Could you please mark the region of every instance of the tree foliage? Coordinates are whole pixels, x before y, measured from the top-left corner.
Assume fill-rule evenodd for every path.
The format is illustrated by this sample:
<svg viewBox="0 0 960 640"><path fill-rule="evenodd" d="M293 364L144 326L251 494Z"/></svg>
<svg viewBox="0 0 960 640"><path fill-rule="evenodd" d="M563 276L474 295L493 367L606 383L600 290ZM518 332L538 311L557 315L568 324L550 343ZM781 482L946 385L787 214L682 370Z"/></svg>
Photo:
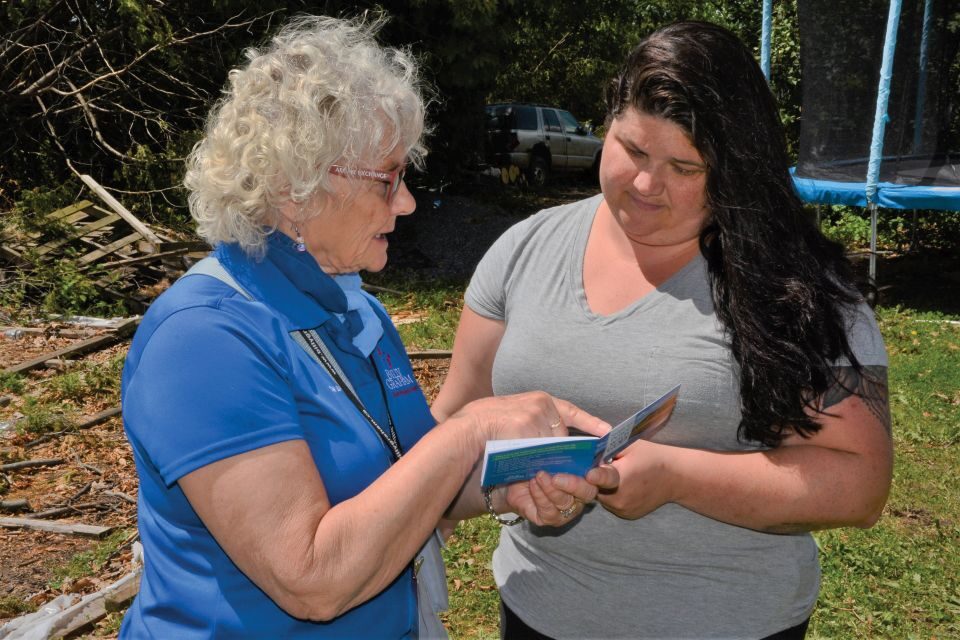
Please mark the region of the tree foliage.
<svg viewBox="0 0 960 640"><path fill-rule="evenodd" d="M125 187L169 187L184 136L193 131L222 80L218 71L232 55L242 32L267 27L271 13L229 7L229 3L211 3L204 11L183 0L22 0L1 5L0 22L4 35L0 50L0 144L4 195L32 186L55 186L75 173L89 173L107 184ZM123 177L137 175L132 183Z"/></svg>
<svg viewBox="0 0 960 640"><path fill-rule="evenodd" d="M519 100L555 104L598 126L604 121L603 89L631 47L656 27L683 18L710 20L732 28L759 56L761 3L755 0L596 0L574 3L539 0L259 0L256 4L243 0L22 0L0 3L0 208L8 210L26 189L51 190L68 181L79 192L73 173L88 173L113 190L138 214L169 223L186 218L181 189L182 159L198 137L205 116L245 47L262 44L289 15L302 12L354 16L367 12L386 13L390 19L379 38L387 44L409 48L421 60L426 80L433 87L429 171L437 179L449 179L482 157L484 103L497 100ZM791 141L796 140L800 114L800 71L796 0L774 2L772 82Z"/></svg>

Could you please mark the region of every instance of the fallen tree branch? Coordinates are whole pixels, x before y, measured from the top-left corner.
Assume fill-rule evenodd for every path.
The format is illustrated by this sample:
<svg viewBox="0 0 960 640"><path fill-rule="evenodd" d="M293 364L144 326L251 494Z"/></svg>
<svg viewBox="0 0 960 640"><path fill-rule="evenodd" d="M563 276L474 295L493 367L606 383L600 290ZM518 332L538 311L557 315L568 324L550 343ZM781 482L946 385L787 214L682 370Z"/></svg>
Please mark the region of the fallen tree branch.
<svg viewBox="0 0 960 640"><path fill-rule="evenodd" d="M32 511L31 507L26 499L16 499L12 500L0 500L0 510L13 512L20 511Z"/></svg>
<svg viewBox="0 0 960 640"><path fill-rule="evenodd" d="M0 465L0 471L11 471L44 466L53 466L61 464L66 460L60 458L56 458L54 459L37 459L21 461Z"/></svg>
<svg viewBox="0 0 960 640"><path fill-rule="evenodd" d="M68 504L49 508L42 511L27 514L34 519L45 519L58 517L67 514L81 514L86 509L92 509L102 511L107 510L111 510L111 505L103 502L89 502L78 504Z"/></svg>
<svg viewBox="0 0 960 640"><path fill-rule="evenodd" d="M129 495L122 492L116 491L103 491L102 495L118 498L122 500L135 505L137 504L137 500Z"/></svg>

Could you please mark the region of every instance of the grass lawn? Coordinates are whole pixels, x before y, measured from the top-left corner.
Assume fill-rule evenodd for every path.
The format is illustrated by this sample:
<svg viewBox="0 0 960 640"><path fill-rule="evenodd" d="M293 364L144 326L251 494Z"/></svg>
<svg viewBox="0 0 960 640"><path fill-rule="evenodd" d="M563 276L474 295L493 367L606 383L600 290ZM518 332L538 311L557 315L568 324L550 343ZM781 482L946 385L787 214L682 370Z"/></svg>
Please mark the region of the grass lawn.
<svg viewBox="0 0 960 640"><path fill-rule="evenodd" d="M960 460L956 454L960 441L960 316L881 305L876 311L890 357L890 391L896 452L895 475L892 493L881 521L870 530L842 529L815 533L821 554L822 576L821 596L807 637L814 638L960 638ZM498 600L490 569L490 558L498 537L498 526L486 517L460 524L446 554L451 601L447 622L453 638L498 638ZM429 318L421 323L399 327L408 348L451 348L463 290L451 285L435 289L419 285L413 295L384 297L388 307L430 310Z"/></svg>

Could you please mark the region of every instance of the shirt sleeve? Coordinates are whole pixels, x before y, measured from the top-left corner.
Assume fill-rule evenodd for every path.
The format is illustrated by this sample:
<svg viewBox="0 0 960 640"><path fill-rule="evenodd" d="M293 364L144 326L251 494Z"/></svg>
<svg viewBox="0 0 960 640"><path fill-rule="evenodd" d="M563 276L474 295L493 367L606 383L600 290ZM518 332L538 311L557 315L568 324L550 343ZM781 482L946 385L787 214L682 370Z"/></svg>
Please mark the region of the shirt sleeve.
<svg viewBox="0 0 960 640"><path fill-rule="evenodd" d="M852 352L862 366L888 366L888 357L874 312L866 303L862 302L857 305L845 309L845 316L847 328L847 336ZM836 362L836 366L850 366L850 362L845 356L841 356Z"/></svg>
<svg viewBox="0 0 960 640"><path fill-rule="evenodd" d="M147 339L126 381L123 400L124 426L169 487L186 474L212 462L275 443L304 437L296 410L296 404L288 379L291 365L280 347L279 334L271 337L270 330L282 333L282 327L274 326L267 330L222 309L209 307L193 307L175 312L161 322Z"/></svg>
<svg viewBox="0 0 960 640"><path fill-rule="evenodd" d="M486 318L496 320L506 320L506 302L507 280L516 257L516 252L524 223L520 223L509 229L496 240L478 264L464 295L465 304L478 314Z"/></svg>

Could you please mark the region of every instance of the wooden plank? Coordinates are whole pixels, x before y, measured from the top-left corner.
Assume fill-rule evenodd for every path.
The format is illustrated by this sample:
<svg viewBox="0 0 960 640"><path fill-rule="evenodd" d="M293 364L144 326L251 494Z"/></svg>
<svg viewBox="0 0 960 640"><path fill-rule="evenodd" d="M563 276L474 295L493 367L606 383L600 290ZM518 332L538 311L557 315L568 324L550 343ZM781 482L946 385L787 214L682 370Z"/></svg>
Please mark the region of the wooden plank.
<svg viewBox="0 0 960 640"><path fill-rule="evenodd" d="M43 216L50 220L56 220L69 215L78 211L84 210L94 205L94 203L88 200L82 200L82 201L61 209L55 211Z"/></svg>
<svg viewBox="0 0 960 640"><path fill-rule="evenodd" d="M11 528L20 528L87 537L102 538L114 528L76 523L52 522L37 519L13 517L0 517L0 527Z"/></svg>
<svg viewBox="0 0 960 640"><path fill-rule="evenodd" d="M61 219L61 222L65 224L73 224L80 221L84 220L90 217L90 216L87 210L83 210L69 215Z"/></svg>
<svg viewBox="0 0 960 640"><path fill-rule="evenodd" d="M444 350L424 350L422 351L416 351L408 352L408 357L411 359L435 359L452 358L452 351Z"/></svg>
<svg viewBox="0 0 960 640"><path fill-rule="evenodd" d="M142 567L138 567L131 572L102 590L84 597L77 603L55 614L50 620L46 638L60 638L68 636L74 632L101 619L111 612L123 610L125 604L138 593L142 571Z"/></svg>
<svg viewBox="0 0 960 640"><path fill-rule="evenodd" d="M135 232L88 254L81 257L78 261L81 265L88 264L96 260L136 241L142 239L142 237L139 232Z"/></svg>
<svg viewBox="0 0 960 640"><path fill-rule="evenodd" d="M110 268L147 262L169 257L180 256L193 252L190 248L186 247L132 258L124 259L112 262L101 264L101 268Z"/></svg>
<svg viewBox="0 0 960 640"><path fill-rule="evenodd" d="M0 252L9 259L10 259L15 263L19 264L23 263L23 259L21 254L17 251L7 245L0 239Z"/></svg>
<svg viewBox="0 0 960 640"><path fill-rule="evenodd" d="M88 339L56 351L43 354L33 359L5 368L3 373L21 373L42 367L46 361L68 355L80 355L104 348L122 340L137 327L140 321L141 317L135 317L127 320L119 325L110 333Z"/></svg>
<svg viewBox="0 0 960 640"><path fill-rule="evenodd" d="M121 219L119 215L109 214L108 216L82 226L76 226L71 233L59 239L48 242L37 248L37 255L43 255L54 249L55 249L76 239L87 235L92 231L105 227Z"/></svg>
<svg viewBox="0 0 960 640"><path fill-rule="evenodd" d="M83 174L79 176L83 182L107 204L109 208L119 215L146 239L155 245L159 245L162 241L145 224L138 219L121 204L117 200L89 175Z"/></svg>
<svg viewBox="0 0 960 640"><path fill-rule="evenodd" d="M117 415L121 414L121 406L115 406L102 411L84 420L75 426L76 429L85 429L100 424Z"/></svg>
<svg viewBox="0 0 960 640"><path fill-rule="evenodd" d="M54 328L32 327L10 326L0 326L0 333L11 332L19 332L22 334L43 335L48 333L59 337L72 338L88 338L100 333L94 329L76 329Z"/></svg>

